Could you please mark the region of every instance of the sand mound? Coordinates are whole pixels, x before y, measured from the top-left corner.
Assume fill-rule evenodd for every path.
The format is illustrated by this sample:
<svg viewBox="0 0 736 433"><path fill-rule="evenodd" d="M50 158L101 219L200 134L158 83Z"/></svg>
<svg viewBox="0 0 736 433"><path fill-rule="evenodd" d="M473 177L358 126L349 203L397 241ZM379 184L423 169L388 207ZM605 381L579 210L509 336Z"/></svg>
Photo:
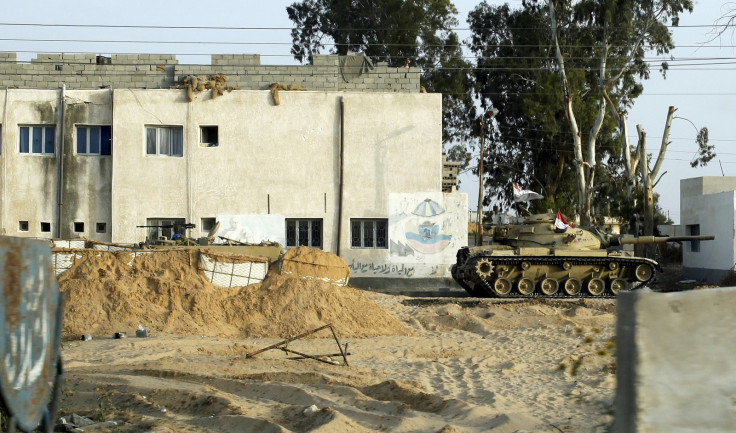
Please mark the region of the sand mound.
<svg viewBox="0 0 736 433"><path fill-rule="evenodd" d="M308 277L313 277L340 284L345 285L350 275L350 269L342 258L334 254L315 249L311 249L303 246L289 250L283 255L281 273L283 274Z"/></svg>
<svg viewBox="0 0 736 433"><path fill-rule="evenodd" d="M213 286L196 270L197 250L170 250L134 257L128 252L104 252L84 253L72 268L59 276L59 288L65 294L64 333L66 337L75 337L81 334L108 335L121 331L132 333L140 323L151 332L229 337L263 337L286 338L331 322L339 337L368 337L386 335L411 335L410 331L400 322L366 297L364 293L351 287L340 287L318 279L305 279L271 272L263 283L245 287L223 288ZM329 252L316 255L323 259Z"/></svg>

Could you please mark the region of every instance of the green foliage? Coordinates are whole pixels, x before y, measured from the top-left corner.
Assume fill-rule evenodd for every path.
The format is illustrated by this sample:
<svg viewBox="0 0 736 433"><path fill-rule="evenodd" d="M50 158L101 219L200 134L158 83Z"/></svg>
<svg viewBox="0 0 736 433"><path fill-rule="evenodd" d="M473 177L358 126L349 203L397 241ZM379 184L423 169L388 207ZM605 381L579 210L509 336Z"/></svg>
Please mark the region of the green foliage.
<svg viewBox="0 0 736 433"><path fill-rule="evenodd" d="M691 163L691 167L705 166L716 156L714 152L714 146L708 144L708 128L704 127L699 130L696 139L696 143L698 146L698 155Z"/></svg>
<svg viewBox="0 0 736 433"><path fill-rule="evenodd" d="M524 0L520 8L512 10L508 4L496 7L482 2L471 12L468 21L473 34L469 48L477 56L475 93L481 106L498 108L498 129L494 131L485 165L490 168L484 183L489 191L486 202L496 199L508 205L512 198L508 187L509 179L541 192L546 198L536 204L535 210L560 208L569 215L575 214L578 199L570 120L565 110L566 100L570 100L584 142L592 137L595 141L596 166L584 168L593 179L593 203L608 203L596 209L600 214L617 216L626 201L621 142L615 121L605 106L604 92L608 94L619 112L626 112L643 90L642 82L650 76L649 66L644 57L646 48L664 54L674 47L667 23L676 24L680 13L693 10L691 0L656 0L651 2L594 0L554 1L558 28L557 35L564 59L568 87L563 87L552 34L547 1ZM600 132L592 129L599 114L604 116ZM583 158L587 159L588 149L583 145Z"/></svg>
<svg viewBox="0 0 736 433"><path fill-rule="evenodd" d="M112 418L113 414L117 410L112 399L116 395L115 391L108 391L103 388L96 388L100 393L97 399L98 405L97 409L95 410L94 417L95 421L102 422L106 421Z"/></svg>

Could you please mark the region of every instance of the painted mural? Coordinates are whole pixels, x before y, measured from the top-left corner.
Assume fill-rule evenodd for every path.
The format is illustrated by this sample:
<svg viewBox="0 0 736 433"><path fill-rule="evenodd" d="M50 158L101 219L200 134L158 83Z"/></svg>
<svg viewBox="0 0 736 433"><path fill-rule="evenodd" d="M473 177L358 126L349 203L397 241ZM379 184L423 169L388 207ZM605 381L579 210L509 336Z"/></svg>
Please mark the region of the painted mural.
<svg viewBox="0 0 736 433"><path fill-rule="evenodd" d="M221 224L216 234L217 243L223 242L219 236L238 241L256 244L265 241L273 241L285 246L285 217L282 215L272 215L245 214L241 215L219 215L216 220Z"/></svg>
<svg viewBox="0 0 736 433"><path fill-rule="evenodd" d="M394 193L389 195L389 254L391 263L424 263L431 264L454 263L457 250L467 244L467 194L419 193Z"/></svg>

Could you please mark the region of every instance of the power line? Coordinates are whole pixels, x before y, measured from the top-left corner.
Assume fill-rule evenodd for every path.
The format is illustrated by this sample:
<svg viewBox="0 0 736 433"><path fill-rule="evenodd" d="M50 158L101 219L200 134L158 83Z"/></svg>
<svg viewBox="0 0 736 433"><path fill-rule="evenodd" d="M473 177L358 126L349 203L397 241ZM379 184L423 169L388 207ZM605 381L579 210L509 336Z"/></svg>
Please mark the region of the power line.
<svg viewBox="0 0 736 433"><path fill-rule="evenodd" d="M260 31L282 31L286 30L291 31L294 27L250 27L228 26L179 26L157 25L131 25L109 24L79 24L57 23L14 23L0 22L0 26L29 27L51 27L74 28L107 28L130 29L152 29L197 30L238 30L249 31L253 30ZM710 28L728 28L733 26L727 24L696 24L692 25L665 25L666 28L673 29ZM415 29L409 28L381 27L372 27L370 28L340 28L341 31L359 31L388 30L407 31ZM547 30L549 27L513 27L505 30L530 30L534 31ZM446 27L441 30L456 31L472 31L474 28L466 27ZM488 29L488 27L476 27L479 29ZM594 28L603 29L599 25ZM618 28L614 26L609 28Z"/></svg>

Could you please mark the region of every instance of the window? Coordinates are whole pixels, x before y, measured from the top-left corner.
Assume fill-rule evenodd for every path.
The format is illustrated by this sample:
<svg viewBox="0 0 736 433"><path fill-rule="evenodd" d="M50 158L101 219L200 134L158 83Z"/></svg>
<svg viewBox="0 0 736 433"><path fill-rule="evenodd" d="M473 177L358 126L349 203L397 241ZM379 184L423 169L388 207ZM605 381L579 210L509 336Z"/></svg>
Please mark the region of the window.
<svg viewBox="0 0 736 433"><path fill-rule="evenodd" d="M209 233L215 226L216 222L216 218L201 218L201 231Z"/></svg>
<svg viewBox="0 0 736 433"><path fill-rule="evenodd" d="M286 219L286 247L308 246L314 248L322 248L322 219Z"/></svg>
<svg viewBox="0 0 736 433"><path fill-rule="evenodd" d="M351 248L388 248L387 233L388 219L351 219Z"/></svg>
<svg viewBox="0 0 736 433"><path fill-rule="evenodd" d="M111 126L77 126L76 131L76 151L78 155L111 155Z"/></svg>
<svg viewBox="0 0 736 433"><path fill-rule="evenodd" d="M147 218L148 234L148 239L153 241L164 237L167 239L171 239L176 234L181 236L185 236L185 218Z"/></svg>
<svg viewBox="0 0 736 433"><path fill-rule="evenodd" d="M96 232L99 233L106 233L106 223L102 222L104 223L97 222L99 223L96 223Z"/></svg>
<svg viewBox="0 0 736 433"><path fill-rule="evenodd" d="M151 155L166 156L183 157L183 128L180 126L166 127L152 126L146 126L146 154Z"/></svg>
<svg viewBox="0 0 736 433"><path fill-rule="evenodd" d="M700 236L700 231L699 224L695 224L693 225L686 225L688 235L695 236ZM690 242L690 252L700 252L700 241L695 240Z"/></svg>
<svg viewBox="0 0 736 433"><path fill-rule="evenodd" d="M84 222L74 222L73 227L74 225L74 232L76 233L80 233L84 232Z"/></svg>
<svg viewBox="0 0 736 433"><path fill-rule="evenodd" d="M49 222L41 222L40 224L41 228L41 232L51 232L51 223Z"/></svg>
<svg viewBox="0 0 736 433"><path fill-rule="evenodd" d="M55 126L20 126L20 153L26 153L44 155L54 155L55 151Z"/></svg>
<svg viewBox="0 0 736 433"><path fill-rule="evenodd" d="M201 145L208 147L213 147L218 146L218 126L200 126L200 141Z"/></svg>
<svg viewBox="0 0 736 433"><path fill-rule="evenodd" d="M19 221L19 231L23 232L27 232L29 230L29 226L28 221Z"/></svg>

